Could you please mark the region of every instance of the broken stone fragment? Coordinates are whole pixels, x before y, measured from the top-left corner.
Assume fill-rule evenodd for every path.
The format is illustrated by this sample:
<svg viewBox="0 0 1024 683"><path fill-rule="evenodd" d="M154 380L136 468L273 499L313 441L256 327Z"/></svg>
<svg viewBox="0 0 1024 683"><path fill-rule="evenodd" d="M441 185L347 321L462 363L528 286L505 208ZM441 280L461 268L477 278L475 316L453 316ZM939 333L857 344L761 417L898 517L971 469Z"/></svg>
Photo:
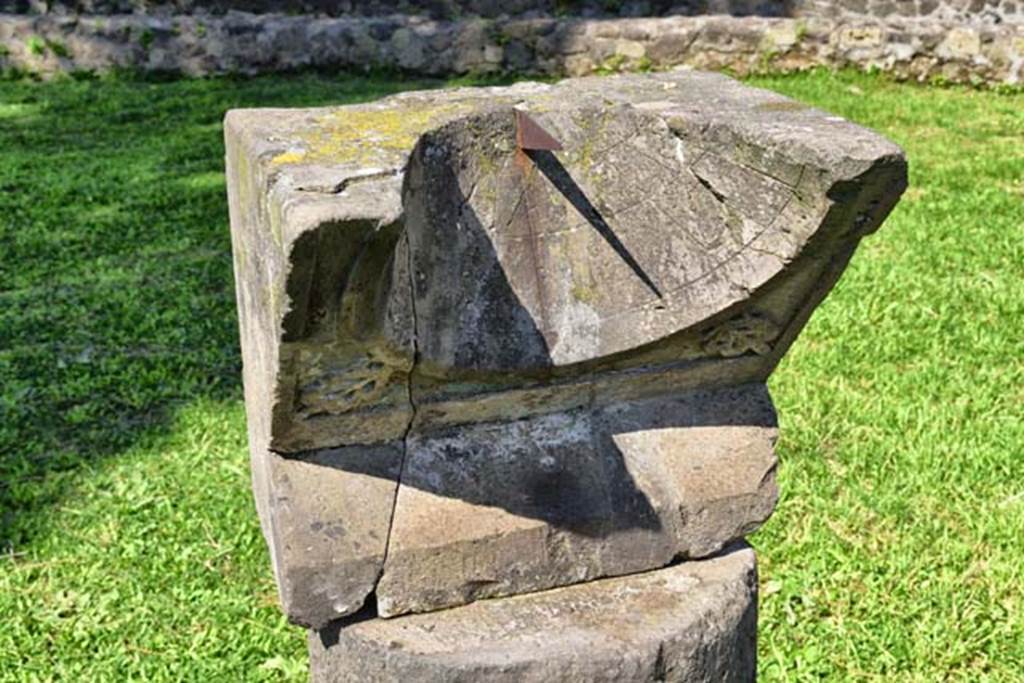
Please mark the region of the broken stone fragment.
<svg viewBox="0 0 1024 683"><path fill-rule="evenodd" d="M752 549L738 545L711 559L687 562L642 574L602 580L524 596L481 601L468 606L427 614L339 623L309 634L311 679L318 683L413 681L504 681L522 683L555 681L721 683L754 681L756 666L756 563Z"/></svg>
<svg viewBox="0 0 1024 683"><path fill-rule="evenodd" d="M676 557L704 557L759 526L775 506L774 413L763 383L841 273L861 238L879 226L906 186L906 165L900 148L867 129L720 75L674 72L490 88L408 93L369 104L325 109L232 111L225 125L231 218L254 492L287 613L296 622L314 626L355 611L374 590L383 616L426 610L663 566ZM562 147L523 150L516 147L519 110ZM327 518L343 520L344 536L312 529Z"/></svg>
<svg viewBox="0 0 1024 683"><path fill-rule="evenodd" d="M267 518L272 520L269 542L282 604L287 614L304 625L319 624L360 609L377 582L385 557L394 502L404 451L402 443L324 449L302 459L286 458L271 452L264 453L261 463L266 469L270 493L265 501Z"/></svg>
<svg viewBox="0 0 1024 683"><path fill-rule="evenodd" d="M776 501L775 416L763 385L748 385L741 388L619 403L605 407L542 415L530 420L467 425L437 433L410 435L391 532L390 546L377 592L378 612L384 617L463 604L479 598L518 594L601 577L631 573L665 565L677 557L703 557L756 528L770 515Z"/></svg>

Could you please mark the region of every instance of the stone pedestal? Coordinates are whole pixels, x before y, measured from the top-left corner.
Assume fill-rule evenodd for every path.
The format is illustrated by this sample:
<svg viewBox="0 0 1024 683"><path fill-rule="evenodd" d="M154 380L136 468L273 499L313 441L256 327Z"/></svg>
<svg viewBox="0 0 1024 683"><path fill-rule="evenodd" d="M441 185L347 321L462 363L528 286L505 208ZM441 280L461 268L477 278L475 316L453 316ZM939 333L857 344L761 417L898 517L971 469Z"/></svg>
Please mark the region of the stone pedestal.
<svg viewBox="0 0 1024 683"><path fill-rule="evenodd" d="M738 544L709 559L685 562L650 572L602 580L515 597L486 600L443 611L385 619L371 618L310 632L311 678L316 683L443 681L478 681L518 683L587 682L628 683L654 682L721 683L754 681L756 668L756 563L752 549Z"/></svg>
<svg viewBox="0 0 1024 683"><path fill-rule="evenodd" d="M870 130L720 75L677 72L497 88L409 93L370 104L330 109L233 111L225 120L228 178L254 490L284 609L291 621L321 631L313 643L315 672L325 680L491 680L743 680L752 671L753 559L748 549L705 561L760 527L776 506L776 414L764 382L841 273L861 238L879 226L907 184L902 150Z"/></svg>

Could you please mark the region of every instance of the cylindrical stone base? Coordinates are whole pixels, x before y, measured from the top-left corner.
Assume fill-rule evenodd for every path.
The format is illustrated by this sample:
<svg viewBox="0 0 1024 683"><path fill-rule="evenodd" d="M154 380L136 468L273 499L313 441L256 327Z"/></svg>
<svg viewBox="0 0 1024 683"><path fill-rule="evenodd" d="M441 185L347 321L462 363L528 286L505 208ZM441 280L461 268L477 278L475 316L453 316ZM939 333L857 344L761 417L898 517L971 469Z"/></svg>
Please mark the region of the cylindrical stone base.
<svg viewBox="0 0 1024 683"><path fill-rule="evenodd" d="M479 601L467 606L424 614L335 624L310 633L311 675L313 682L369 681L526 682L576 681L653 682L754 681L756 674L757 585L755 552L746 545L737 545L710 559L686 562L651 572L602 580L521 596Z"/></svg>

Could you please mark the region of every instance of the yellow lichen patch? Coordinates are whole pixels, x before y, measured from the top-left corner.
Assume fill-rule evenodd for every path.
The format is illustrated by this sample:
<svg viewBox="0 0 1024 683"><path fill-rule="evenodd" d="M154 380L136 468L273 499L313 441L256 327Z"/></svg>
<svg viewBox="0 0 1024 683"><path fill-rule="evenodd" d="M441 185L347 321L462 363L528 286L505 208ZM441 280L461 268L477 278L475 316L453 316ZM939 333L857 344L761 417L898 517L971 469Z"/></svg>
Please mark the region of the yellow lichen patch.
<svg viewBox="0 0 1024 683"><path fill-rule="evenodd" d="M299 151L289 151L276 155L271 161L271 165L281 165L302 162L306 157L306 153Z"/></svg>
<svg viewBox="0 0 1024 683"><path fill-rule="evenodd" d="M589 236L586 230L568 236L569 248L568 261L570 268L572 287L571 291L574 298L583 303L592 305L597 302L597 293L594 288L595 280L588 251Z"/></svg>
<svg viewBox="0 0 1024 683"><path fill-rule="evenodd" d="M607 129L613 113L610 108L601 111L595 118L592 112L586 111L572 117L582 133L582 143L577 154L576 163L582 168L584 173L589 177L593 162L592 157L596 141L605 139Z"/></svg>
<svg viewBox="0 0 1024 683"><path fill-rule="evenodd" d="M571 292L574 298L580 302L589 304L594 302L594 291L588 286L578 282L574 282Z"/></svg>
<svg viewBox="0 0 1024 683"><path fill-rule="evenodd" d="M385 107L339 109L320 118L315 128L301 134L301 144L306 152L286 152L272 159L273 164L293 163L297 161L328 161L334 163L380 163L391 153L408 152L425 131L471 109L472 104L459 102L432 105L421 102L402 102Z"/></svg>

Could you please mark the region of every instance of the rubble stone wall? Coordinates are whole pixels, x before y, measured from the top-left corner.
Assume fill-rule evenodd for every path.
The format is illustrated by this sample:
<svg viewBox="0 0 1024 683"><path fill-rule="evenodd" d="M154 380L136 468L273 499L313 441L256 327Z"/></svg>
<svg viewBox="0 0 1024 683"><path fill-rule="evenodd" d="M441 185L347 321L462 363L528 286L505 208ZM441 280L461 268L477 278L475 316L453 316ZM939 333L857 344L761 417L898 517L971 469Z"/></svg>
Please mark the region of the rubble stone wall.
<svg viewBox="0 0 1024 683"><path fill-rule="evenodd" d="M422 9L442 8L425 14L328 14L358 3L315 1L289 4L312 13L260 13L235 11L236 0L209 3L180 0L138 13L142 0L83 0L74 7L96 10L88 14L73 13L66 5L51 5L48 12L33 14L37 0L0 0L0 9L18 10L0 14L0 69L46 74L80 71L101 72L116 68L177 72L197 76L224 73L258 73L307 68L344 69L394 68L417 74L438 76L502 71L553 76L669 68L682 65L705 69L727 69L737 73L800 70L818 66L878 69L906 79L985 84L1019 84L1024 74L1024 0L783 0L709 0L689 3L627 2L580 3L531 0L449 0L415 4ZM403 9L401 0L381 0L360 6L365 12ZM578 12L560 16L530 10L550 4L577 8ZM609 16L610 7L621 14L642 10L662 16ZM256 9L285 7L285 2L266 0L266 4L244 3ZM509 14L489 19L498 5Z"/></svg>
<svg viewBox="0 0 1024 683"><path fill-rule="evenodd" d="M135 14L175 15L202 12L221 14L231 11L262 13L378 16L393 14L423 15L436 19L455 19L473 16L488 18L511 16L571 15L589 17L620 17L722 14L740 16L798 17L819 16L831 17L853 15L881 18L894 16L991 22L1020 21L1024 18L1024 0L164 0L158 3L147 0L0 0L0 12L43 14L47 13L108 15Z"/></svg>

